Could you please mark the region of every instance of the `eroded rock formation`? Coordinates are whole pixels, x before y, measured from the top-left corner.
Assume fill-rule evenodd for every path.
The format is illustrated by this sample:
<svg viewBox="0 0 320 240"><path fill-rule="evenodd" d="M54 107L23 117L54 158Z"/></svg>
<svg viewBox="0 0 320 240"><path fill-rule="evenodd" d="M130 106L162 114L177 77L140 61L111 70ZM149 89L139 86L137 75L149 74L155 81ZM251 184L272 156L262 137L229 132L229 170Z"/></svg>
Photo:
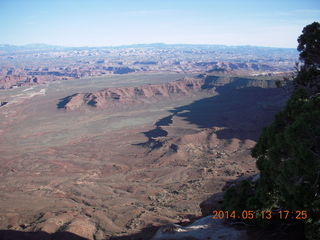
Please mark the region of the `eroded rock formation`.
<svg viewBox="0 0 320 240"><path fill-rule="evenodd" d="M96 92L82 93L77 93L61 99L57 105L58 109L74 110L84 106L88 106L100 108L103 108L119 104L139 103L144 99L169 97L174 96L184 96L198 93L199 92L203 92L214 93L216 87L224 86L229 88L254 87L270 88L275 86L275 81L269 80L268 81L264 80L251 79L235 77L221 77L209 75L200 75L195 78L187 78L167 83L150 85L151 84L134 87L106 88Z"/></svg>

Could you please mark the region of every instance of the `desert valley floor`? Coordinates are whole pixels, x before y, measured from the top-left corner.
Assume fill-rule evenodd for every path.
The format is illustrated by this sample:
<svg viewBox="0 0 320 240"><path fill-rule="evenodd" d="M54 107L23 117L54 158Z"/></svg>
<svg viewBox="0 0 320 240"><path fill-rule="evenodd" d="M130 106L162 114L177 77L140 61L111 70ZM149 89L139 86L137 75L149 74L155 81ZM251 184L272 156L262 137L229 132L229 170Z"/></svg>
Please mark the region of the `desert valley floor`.
<svg viewBox="0 0 320 240"><path fill-rule="evenodd" d="M148 73L83 79L57 82L29 87L18 88L0 91L0 100L8 102L0 108L0 228L4 229L29 232L40 231L51 233L68 231L86 238L99 240L117 236L133 234L145 229L173 222L189 221L201 215L200 203L222 190L227 181L256 173L255 160L250 157L250 150L254 145L263 127L270 123L274 115L284 103L287 95L283 89L272 87L272 80L261 80L237 77L187 76L171 73ZM106 88L118 88L116 101L124 91L139 86L139 95L128 96L130 101L112 105L96 107L89 103L75 109L59 108L59 102L77 93L91 93ZM194 86L201 77L202 84L198 90L185 91L178 85L176 93L165 96L137 97L151 84L160 89L162 85L183 78L192 79ZM100 93L91 95L96 98ZM210 87L202 87L209 83ZM185 86L191 86L189 81ZM84 94L84 99L90 95Z"/></svg>

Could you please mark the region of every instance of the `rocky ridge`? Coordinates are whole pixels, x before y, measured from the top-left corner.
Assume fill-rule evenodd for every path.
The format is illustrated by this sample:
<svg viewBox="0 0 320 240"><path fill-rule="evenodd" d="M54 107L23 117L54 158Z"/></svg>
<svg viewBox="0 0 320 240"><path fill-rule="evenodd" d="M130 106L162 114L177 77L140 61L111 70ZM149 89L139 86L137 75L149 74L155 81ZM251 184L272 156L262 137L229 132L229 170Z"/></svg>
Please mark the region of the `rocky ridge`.
<svg viewBox="0 0 320 240"><path fill-rule="evenodd" d="M88 106L100 108L105 107L116 104L137 103L143 99L152 98L157 98L168 97L178 95L188 95L196 92L205 90L208 91L213 91L214 86L209 83L206 83L204 79L200 78L191 79L185 78L186 79L179 80L172 82L162 84L152 85L145 85L138 87L107 88L96 92L88 93L78 93L59 100L61 101L57 105L58 108L62 108L68 110L74 110L79 108L82 106Z"/></svg>
<svg viewBox="0 0 320 240"><path fill-rule="evenodd" d="M232 88L253 87L271 88L275 86L275 81L269 80L262 80L233 77L225 77L210 75L200 75L194 78L185 78L171 82L160 84L150 84L137 87L106 88L95 92L81 93L76 93L61 99L57 104L57 109L74 110L84 107L106 108L121 104L126 104L139 103L146 99L159 99L177 96L185 96L195 94L199 92L204 92L214 94L216 87L227 86Z"/></svg>

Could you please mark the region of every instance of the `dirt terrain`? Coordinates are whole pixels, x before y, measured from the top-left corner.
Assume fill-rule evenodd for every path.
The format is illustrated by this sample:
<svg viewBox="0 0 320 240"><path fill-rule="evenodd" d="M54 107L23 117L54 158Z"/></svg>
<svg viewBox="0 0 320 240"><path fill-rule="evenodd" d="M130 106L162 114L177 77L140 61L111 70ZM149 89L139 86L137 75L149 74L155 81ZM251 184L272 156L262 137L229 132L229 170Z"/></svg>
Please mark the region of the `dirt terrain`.
<svg viewBox="0 0 320 240"><path fill-rule="evenodd" d="M263 127L268 124L284 102L287 96L283 89L274 88L274 80L264 80L235 77L200 76L182 76L178 74L143 74L131 76L123 76L104 78L78 80L81 84L70 81L24 88L6 90L0 92L0 100L8 103L0 107L0 205L0 229L27 232L39 231L48 233L44 239L53 239L51 234L72 233L87 239L117 239L148 229L170 223L188 222L201 215L200 203L215 193L219 193L227 181L255 173L255 161L250 156L250 150L254 145ZM118 94L112 101L123 99L121 94L130 93L124 102L108 105L112 91ZM180 90L165 94L170 87L178 84ZM2 239L13 239L8 231L2 233ZM183 91L181 86L190 86L191 81L196 88ZM89 104L88 96L95 96L96 104ZM144 239L150 239L152 230L144 234ZM164 90L161 96L153 94L160 89ZM135 87L144 93L135 95ZM76 98L76 104L66 105Z"/></svg>

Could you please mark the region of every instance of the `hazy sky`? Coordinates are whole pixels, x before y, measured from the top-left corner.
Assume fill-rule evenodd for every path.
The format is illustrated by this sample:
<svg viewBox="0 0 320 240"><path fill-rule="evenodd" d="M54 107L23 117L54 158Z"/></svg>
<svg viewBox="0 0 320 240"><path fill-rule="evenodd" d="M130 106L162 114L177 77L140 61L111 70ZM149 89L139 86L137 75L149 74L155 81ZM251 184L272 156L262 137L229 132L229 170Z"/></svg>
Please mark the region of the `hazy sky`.
<svg viewBox="0 0 320 240"><path fill-rule="evenodd" d="M303 27L315 21L320 21L320 0L170 0L22 0L0 0L0 43L13 44L43 43L68 46L101 46L159 42L170 43L185 43L268 46L279 47L297 47L296 39L301 33Z"/></svg>

